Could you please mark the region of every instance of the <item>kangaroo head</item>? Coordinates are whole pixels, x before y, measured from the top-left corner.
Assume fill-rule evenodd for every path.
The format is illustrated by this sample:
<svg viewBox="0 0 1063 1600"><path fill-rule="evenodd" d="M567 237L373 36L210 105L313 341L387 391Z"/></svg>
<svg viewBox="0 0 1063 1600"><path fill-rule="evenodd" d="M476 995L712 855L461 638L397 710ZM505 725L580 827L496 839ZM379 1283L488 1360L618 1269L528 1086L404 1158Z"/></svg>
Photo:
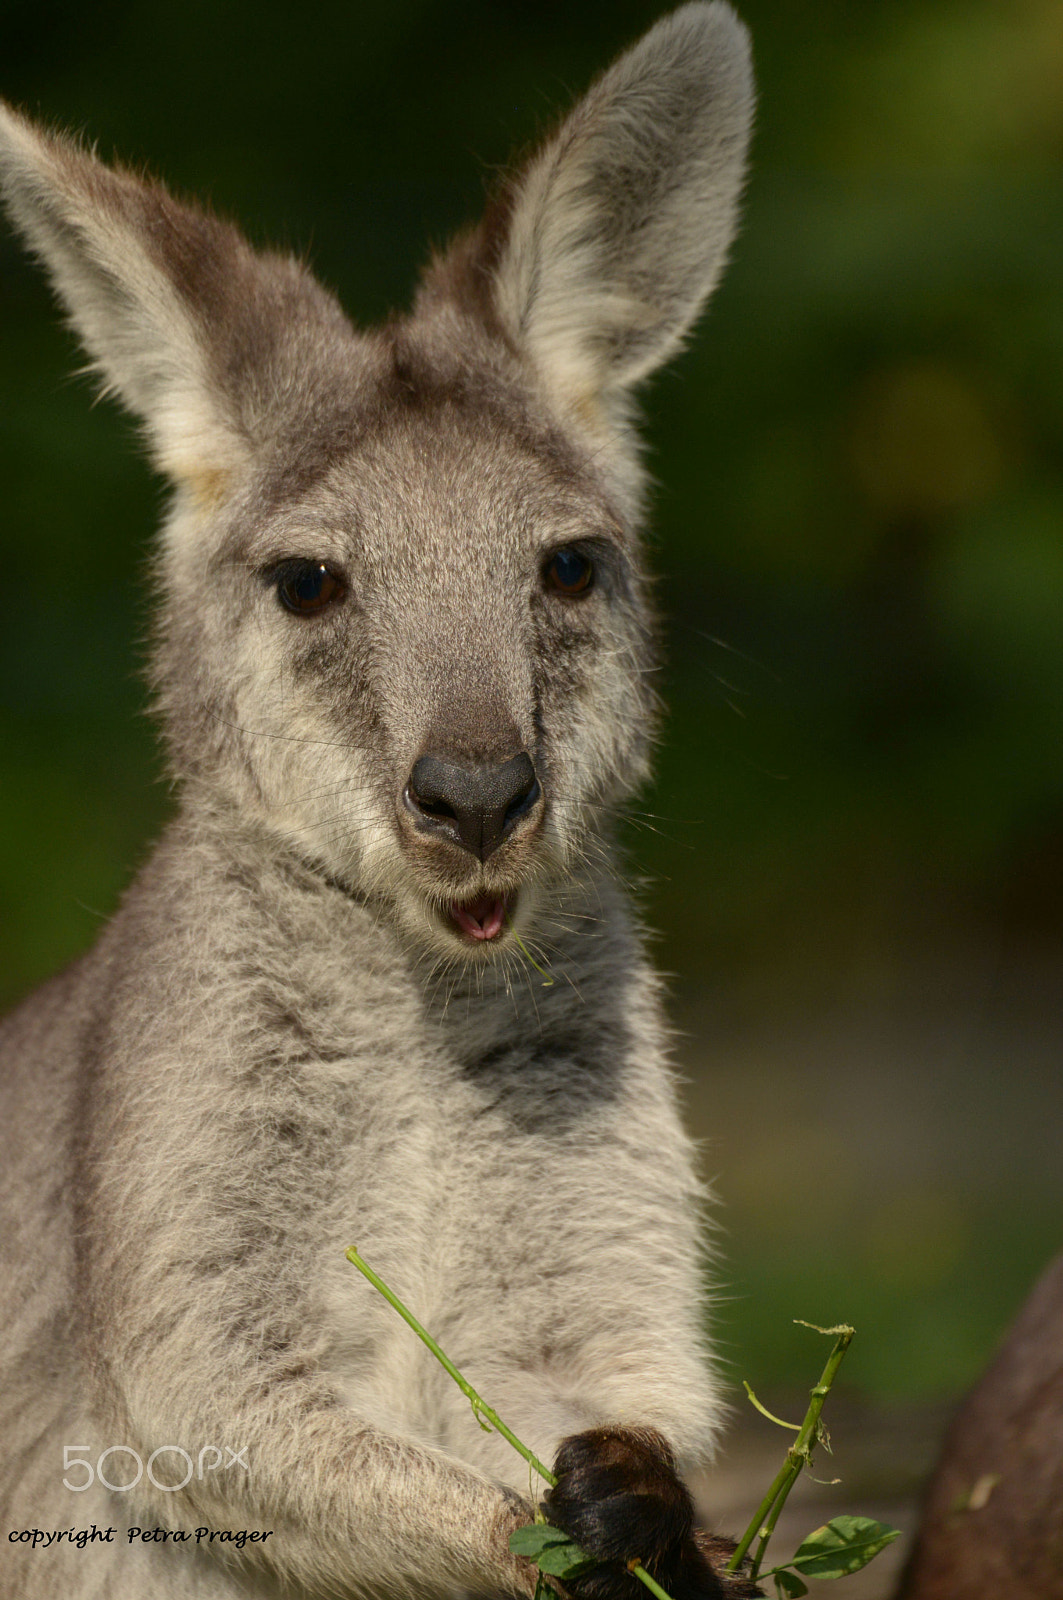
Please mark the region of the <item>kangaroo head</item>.
<svg viewBox="0 0 1063 1600"><path fill-rule="evenodd" d="M638 543L642 478L632 420L632 388L678 348L718 278L733 231L753 99L745 33L727 5L692 3L667 17L606 72L531 161L503 189L480 226L430 265L411 315L364 334L299 262L253 250L233 227L0 107L0 177L13 218L44 262L104 384L141 419L156 462L175 488L157 559L160 603L153 671L173 764L192 802L242 816L350 891L370 898L422 947L485 961L535 922L537 905L575 875L606 832L602 817L644 777L653 721L652 628Z"/></svg>

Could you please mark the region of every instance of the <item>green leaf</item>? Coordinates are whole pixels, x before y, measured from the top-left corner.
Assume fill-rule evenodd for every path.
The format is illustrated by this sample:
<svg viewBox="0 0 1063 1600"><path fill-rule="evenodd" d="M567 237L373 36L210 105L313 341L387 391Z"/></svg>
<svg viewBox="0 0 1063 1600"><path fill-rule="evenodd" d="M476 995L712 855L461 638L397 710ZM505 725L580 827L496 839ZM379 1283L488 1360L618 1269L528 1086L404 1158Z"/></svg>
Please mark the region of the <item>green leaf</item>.
<svg viewBox="0 0 1063 1600"><path fill-rule="evenodd" d="M546 1547L537 1560L541 1571L564 1580L577 1577L598 1565L597 1561L573 1542Z"/></svg>
<svg viewBox="0 0 1063 1600"><path fill-rule="evenodd" d="M779 1568L772 1572L776 1587L777 1593L781 1600L796 1600L809 1593L807 1585L794 1573L789 1571L785 1568Z"/></svg>
<svg viewBox="0 0 1063 1600"><path fill-rule="evenodd" d="M788 1564L799 1569L804 1575L820 1579L835 1579L860 1570L889 1543L899 1536L899 1531L868 1518L840 1515L812 1533L802 1544Z"/></svg>
<svg viewBox="0 0 1063 1600"><path fill-rule="evenodd" d="M515 1553L529 1557L537 1562L541 1572L563 1579L576 1577L599 1564L568 1537L565 1532L545 1523L535 1523L517 1529L509 1536L509 1548Z"/></svg>
<svg viewBox="0 0 1063 1600"><path fill-rule="evenodd" d="M569 1536L562 1530L543 1522L537 1522L520 1527L513 1531L509 1538L509 1547L512 1552L536 1559L543 1550L549 1547L571 1543Z"/></svg>

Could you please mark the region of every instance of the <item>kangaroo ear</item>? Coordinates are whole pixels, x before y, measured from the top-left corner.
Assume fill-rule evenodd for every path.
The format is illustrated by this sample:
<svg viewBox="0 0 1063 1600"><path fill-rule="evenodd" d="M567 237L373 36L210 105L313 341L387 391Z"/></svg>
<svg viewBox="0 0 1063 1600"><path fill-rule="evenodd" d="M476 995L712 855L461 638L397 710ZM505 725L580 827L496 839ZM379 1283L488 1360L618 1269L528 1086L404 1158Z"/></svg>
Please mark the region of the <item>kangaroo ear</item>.
<svg viewBox="0 0 1063 1600"><path fill-rule="evenodd" d="M48 269L53 284L107 391L115 394L144 422L157 464L173 479L208 500L217 499L279 422L271 413L270 396L283 394L306 361L307 347L346 323L338 307L295 260L254 252L237 230L207 213L174 200L161 185L106 166L68 138L46 132L0 103L0 191L17 228Z"/></svg>
<svg viewBox="0 0 1063 1600"><path fill-rule="evenodd" d="M726 3L693 3L664 18L608 69L514 182L474 237L436 268L436 288L485 297L504 330L566 407L606 406L676 352L720 275L735 228L753 105L752 76L747 32Z"/></svg>

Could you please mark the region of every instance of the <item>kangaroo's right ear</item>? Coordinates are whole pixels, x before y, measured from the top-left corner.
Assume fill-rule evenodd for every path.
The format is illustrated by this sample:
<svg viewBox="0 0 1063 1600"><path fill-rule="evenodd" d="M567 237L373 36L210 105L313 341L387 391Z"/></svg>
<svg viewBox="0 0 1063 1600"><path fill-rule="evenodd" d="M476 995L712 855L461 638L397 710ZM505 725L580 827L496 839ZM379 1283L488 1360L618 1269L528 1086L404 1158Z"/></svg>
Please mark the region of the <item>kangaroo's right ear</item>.
<svg viewBox="0 0 1063 1600"><path fill-rule="evenodd" d="M110 169L70 138L44 131L0 102L0 191L14 223L43 264L107 391L116 394L144 422L157 464L177 482L209 502L221 496L255 449L277 425L268 397L287 391L306 367L308 351L349 327L336 303L295 260L255 252L236 229L208 213L175 200L161 185L127 171Z"/></svg>

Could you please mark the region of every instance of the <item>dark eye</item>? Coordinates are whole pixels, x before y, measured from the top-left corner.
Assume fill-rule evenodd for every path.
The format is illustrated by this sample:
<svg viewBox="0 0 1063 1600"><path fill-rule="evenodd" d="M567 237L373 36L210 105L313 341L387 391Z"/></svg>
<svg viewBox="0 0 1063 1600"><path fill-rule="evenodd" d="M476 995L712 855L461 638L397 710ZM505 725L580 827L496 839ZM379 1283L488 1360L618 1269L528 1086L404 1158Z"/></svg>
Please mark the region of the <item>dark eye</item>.
<svg viewBox="0 0 1063 1600"><path fill-rule="evenodd" d="M280 601L287 610L302 616L314 615L342 599L346 593L346 583L324 563L296 559L282 563L272 575Z"/></svg>
<svg viewBox="0 0 1063 1600"><path fill-rule="evenodd" d="M565 596L576 596L585 593L592 585L594 570L592 561L574 548L566 547L555 552L546 565L544 575L547 587Z"/></svg>

